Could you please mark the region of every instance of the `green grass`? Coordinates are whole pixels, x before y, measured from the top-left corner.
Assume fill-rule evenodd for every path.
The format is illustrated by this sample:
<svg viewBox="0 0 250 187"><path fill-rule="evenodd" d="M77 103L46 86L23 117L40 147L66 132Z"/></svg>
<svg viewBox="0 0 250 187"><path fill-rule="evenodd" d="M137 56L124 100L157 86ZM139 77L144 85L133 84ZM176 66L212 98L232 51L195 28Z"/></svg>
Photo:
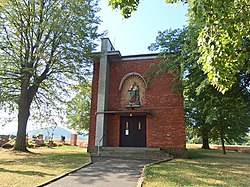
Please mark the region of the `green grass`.
<svg viewBox="0 0 250 187"><path fill-rule="evenodd" d="M159 164L150 166L146 168L145 173L145 178L143 183L143 187L161 187L184 186L207 186L236 187L246 187L250 186L250 154L234 152L228 152L224 155L218 150L211 150L193 149L188 150L189 159L177 159Z"/></svg>
<svg viewBox="0 0 250 187"><path fill-rule="evenodd" d="M28 153L24 153L16 152L9 150L0 149L0 187L7 187L11 186L16 187L24 187L34 186L46 181L66 172L81 166L89 161L89 156L86 152L85 148L74 147L66 146L54 148L40 148L28 149L34 154Z"/></svg>

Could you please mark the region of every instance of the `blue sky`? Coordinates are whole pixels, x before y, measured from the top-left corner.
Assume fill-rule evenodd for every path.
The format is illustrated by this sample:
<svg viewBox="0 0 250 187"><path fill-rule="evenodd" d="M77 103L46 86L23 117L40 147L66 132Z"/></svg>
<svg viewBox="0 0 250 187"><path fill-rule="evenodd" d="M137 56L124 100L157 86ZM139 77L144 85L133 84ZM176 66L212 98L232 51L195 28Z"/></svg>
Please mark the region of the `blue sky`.
<svg viewBox="0 0 250 187"><path fill-rule="evenodd" d="M107 30L108 32L107 38L108 36L116 49L120 51L122 55L129 55L149 53L148 46L155 41L158 31L163 31L172 28L172 29L179 28L186 24L187 17L185 15L187 12L187 6L181 5L171 4L166 4L164 0L142 0L140 5L137 11L133 13L129 19L124 19L121 15L119 11L113 11L108 5L108 0L101 0L99 4L102 10L100 12L100 16L103 21L99 29L102 31Z"/></svg>
<svg viewBox="0 0 250 187"><path fill-rule="evenodd" d="M108 0L100 0L99 6L102 9L99 14L100 17L103 21L99 28L100 32L107 30L108 32L107 37L109 37L115 48L115 49L120 51L123 56L128 55L143 54L148 53L152 53L147 49L150 44L154 42L157 35L158 31L163 31L167 29L173 28L179 28L186 24L187 17L186 19L185 15L187 12L187 6L179 5L167 5L164 0L142 0L140 6L136 12L132 13L132 17L128 19L124 19L121 15L119 11L113 11L108 5ZM4 133L13 132L17 131L17 123L15 122L5 126L4 128L0 126L0 134ZM28 130L33 129L32 125L28 124ZM100 51L98 47L96 51ZM4 114L0 114L0 118Z"/></svg>

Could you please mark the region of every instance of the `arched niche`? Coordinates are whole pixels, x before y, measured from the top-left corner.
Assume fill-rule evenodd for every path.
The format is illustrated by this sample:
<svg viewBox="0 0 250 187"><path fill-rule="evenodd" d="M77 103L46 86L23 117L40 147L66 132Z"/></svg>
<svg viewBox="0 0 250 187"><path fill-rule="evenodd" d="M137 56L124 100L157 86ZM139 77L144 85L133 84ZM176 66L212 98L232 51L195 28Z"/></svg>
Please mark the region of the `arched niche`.
<svg viewBox="0 0 250 187"><path fill-rule="evenodd" d="M143 81L144 85L144 86L147 90L147 84L145 80L142 75L138 74L140 73L133 72L129 72L131 73L126 74L122 79L120 82L119 86L119 90L121 90L125 80L130 77L133 76L137 76Z"/></svg>
<svg viewBox="0 0 250 187"><path fill-rule="evenodd" d="M121 91L121 105L125 107L140 107L144 103L146 88L147 90L147 85L145 80L141 74L135 72L131 72L131 73L126 74L122 79L119 86L119 90ZM136 88L134 87L135 85L137 89L136 95L137 96L134 101L132 101L131 92L132 88Z"/></svg>

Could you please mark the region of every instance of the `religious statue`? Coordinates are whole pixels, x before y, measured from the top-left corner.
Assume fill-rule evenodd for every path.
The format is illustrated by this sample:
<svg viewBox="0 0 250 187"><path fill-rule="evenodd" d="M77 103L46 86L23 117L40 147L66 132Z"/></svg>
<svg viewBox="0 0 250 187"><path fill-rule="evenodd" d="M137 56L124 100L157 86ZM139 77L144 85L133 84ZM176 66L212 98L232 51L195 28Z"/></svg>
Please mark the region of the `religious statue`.
<svg viewBox="0 0 250 187"><path fill-rule="evenodd" d="M130 98L128 104L133 105L138 105L136 106L140 105L139 89L139 87L136 83L135 81L130 87L128 91L130 92Z"/></svg>

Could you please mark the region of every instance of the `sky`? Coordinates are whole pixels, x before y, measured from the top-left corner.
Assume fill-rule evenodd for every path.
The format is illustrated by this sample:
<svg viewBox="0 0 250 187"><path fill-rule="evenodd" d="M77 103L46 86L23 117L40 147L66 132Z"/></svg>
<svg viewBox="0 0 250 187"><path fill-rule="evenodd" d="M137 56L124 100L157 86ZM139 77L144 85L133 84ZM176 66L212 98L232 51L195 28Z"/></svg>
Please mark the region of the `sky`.
<svg viewBox="0 0 250 187"><path fill-rule="evenodd" d="M108 0L101 0L99 4L101 10L99 15L103 21L99 29L101 31L107 30L108 32L107 36L112 43L115 49L120 51L123 56L128 55L142 54L153 53L148 50L148 46L155 41L158 31L163 31L171 28L173 29L180 28L184 25L186 25L187 17L185 16L187 12L187 6L180 4L179 5L173 4L166 4L164 0L142 0L140 5L137 11L132 13L132 16L128 19L124 19L120 13L120 11L113 11L108 5Z"/></svg>
<svg viewBox="0 0 250 187"><path fill-rule="evenodd" d="M99 32L107 31L106 37L108 37L112 43L115 49L120 51L122 56L131 55L153 53L148 50L148 46L155 41L158 31L163 31L172 28L172 29L179 28L186 24L187 17L185 15L187 12L187 6L179 5L169 5L165 3L165 0L142 0L140 5L137 11L132 14L131 18L125 20L121 15L119 11L113 11L108 5L108 0L100 0L99 5L101 9L98 15L101 17L102 22L99 28ZM10 132L17 132L17 121L12 123L8 124L4 127L0 127L0 134L6 134ZM27 130L32 130L33 126L30 124L28 124ZM99 46L96 51L100 51L100 41ZM0 119L2 115L6 115L0 112Z"/></svg>

